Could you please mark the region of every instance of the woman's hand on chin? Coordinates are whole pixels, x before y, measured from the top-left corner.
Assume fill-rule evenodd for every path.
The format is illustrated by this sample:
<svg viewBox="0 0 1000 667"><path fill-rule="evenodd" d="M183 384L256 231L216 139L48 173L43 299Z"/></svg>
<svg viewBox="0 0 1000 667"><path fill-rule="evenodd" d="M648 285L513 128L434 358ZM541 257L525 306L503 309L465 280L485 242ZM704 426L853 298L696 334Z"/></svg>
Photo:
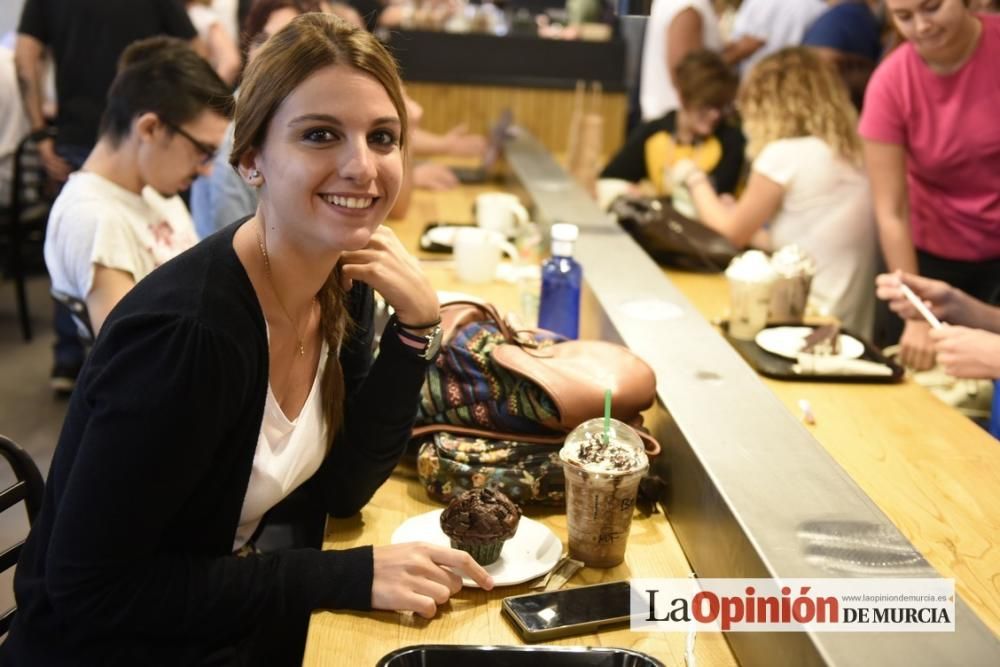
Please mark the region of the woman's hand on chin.
<svg viewBox="0 0 1000 667"><path fill-rule="evenodd" d="M422 271L417 260L407 252L392 230L382 224L374 232L367 246L360 250L343 252L340 262L346 290L356 280L363 282L379 292L395 312L401 322L411 324L431 323L438 319L440 310L436 292Z"/></svg>

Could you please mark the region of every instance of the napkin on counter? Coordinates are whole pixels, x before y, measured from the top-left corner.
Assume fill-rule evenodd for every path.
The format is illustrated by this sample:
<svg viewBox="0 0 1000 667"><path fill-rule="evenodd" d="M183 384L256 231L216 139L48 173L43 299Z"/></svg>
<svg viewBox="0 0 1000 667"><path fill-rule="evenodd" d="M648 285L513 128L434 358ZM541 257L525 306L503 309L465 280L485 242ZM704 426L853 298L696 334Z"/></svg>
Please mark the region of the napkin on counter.
<svg viewBox="0 0 1000 667"><path fill-rule="evenodd" d="M804 354L798 354L797 363L792 366L792 371L799 375L830 375L892 377L893 370L884 364L860 359L854 359L835 356Z"/></svg>

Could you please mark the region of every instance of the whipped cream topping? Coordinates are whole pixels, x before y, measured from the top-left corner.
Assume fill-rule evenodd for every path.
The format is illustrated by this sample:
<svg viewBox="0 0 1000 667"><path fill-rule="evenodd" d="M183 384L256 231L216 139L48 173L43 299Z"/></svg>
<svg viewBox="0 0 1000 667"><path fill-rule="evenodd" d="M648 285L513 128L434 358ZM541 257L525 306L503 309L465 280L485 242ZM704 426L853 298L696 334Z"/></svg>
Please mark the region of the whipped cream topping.
<svg viewBox="0 0 1000 667"><path fill-rule="evenodd" d="M780 276L786 278L807 275L814 275L816 270L815 262L812 257L795 244L791 244L782 247L771 256L771 266Z"/></svg>
<svg viewBox="0 0 1000 667"><path fill-rule="evenodd" d="M768 258L763 252L756 250L749 250L734 258L727 268L725 274L728 278L748 282L769 282L775 280L777 275Z"/></svg>
<svg viewBox="0 0 1000 667"><path fill-rule="evenodd" d="M610 442L605 443L602 432L586 432L582 438L565 444L560 452L560 457L581 467L590 472L626 472L640 469L648 466L648 459L645 453L626 443L616 440L612 432Z"/></svg>

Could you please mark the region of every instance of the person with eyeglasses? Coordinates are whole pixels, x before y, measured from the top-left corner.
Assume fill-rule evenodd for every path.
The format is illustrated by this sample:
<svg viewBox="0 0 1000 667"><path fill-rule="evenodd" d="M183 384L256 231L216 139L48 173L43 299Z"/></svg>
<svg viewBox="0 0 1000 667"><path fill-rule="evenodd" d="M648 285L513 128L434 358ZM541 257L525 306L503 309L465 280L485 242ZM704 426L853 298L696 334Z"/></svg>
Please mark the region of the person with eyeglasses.
<svg viewBox="0 0 1000 667"><path fill-rule="evenodd" d="M194 245L198 239L189 213L178 193L186 190L198 175L208 174L231 115L232 97L226 84L187 43L171 37L154 37L134 43L124 52L101 122L98 141L80 170L72 174L53 205L48 224L44 252L53 290L85 302L93 330L97 334L110 311L134 285L161 264Z"/></svg>

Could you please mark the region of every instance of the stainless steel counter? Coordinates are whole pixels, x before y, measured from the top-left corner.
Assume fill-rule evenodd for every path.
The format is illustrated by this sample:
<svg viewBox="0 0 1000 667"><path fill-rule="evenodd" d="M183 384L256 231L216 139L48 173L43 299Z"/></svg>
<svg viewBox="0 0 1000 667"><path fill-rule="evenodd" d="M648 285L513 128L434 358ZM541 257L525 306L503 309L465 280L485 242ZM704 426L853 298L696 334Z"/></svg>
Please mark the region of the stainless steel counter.
<svg viewBox="0 0 1000 667"><path fill-rule="evenodd" d="M582 229L575 255L583 265L587 291L581 322L585 337L598 336L623 343L643 357L656 370L658 399L662 407L653 430L666 449L657 466L670 485L665 500L670 520L698 577L807 577L874 576L864 561L874 556L883 565L877 576L937 576L935 572L835 461L634 242L567 175L538 142L523 132L506 147L507 160L533 201L537 218L545 224L570 221ZM957 601L955 633L818 633L731 633L726 638L742 664L917 665L1000 665L1000 642L963 602ZM858 562L824 556L822 545L850 542L851 536L872 543Z"/></svg>

